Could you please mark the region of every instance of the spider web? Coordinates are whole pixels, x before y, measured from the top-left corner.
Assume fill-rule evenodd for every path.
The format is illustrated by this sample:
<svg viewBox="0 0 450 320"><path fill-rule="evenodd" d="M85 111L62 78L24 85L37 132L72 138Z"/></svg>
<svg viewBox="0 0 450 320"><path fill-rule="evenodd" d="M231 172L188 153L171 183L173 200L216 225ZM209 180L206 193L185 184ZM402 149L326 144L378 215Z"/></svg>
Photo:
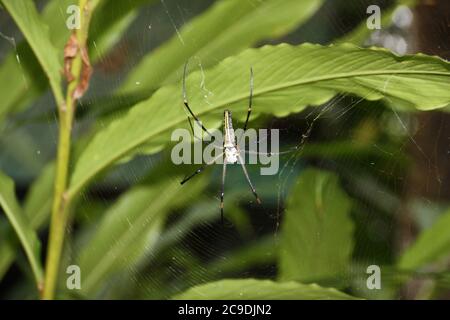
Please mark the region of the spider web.
<svg viewBox="0 0 450 320"><path fill-rule="evenodd" d="M221 226L218 195L221 166L214 166L204 173L206 185L202 191L194 196L181 208L174 209L161 232L155 246L108 281L97 297L113 298L117 297L166 298L191 286L224 278L277 278L275 245L279 242L286 202L294 181L306 167L315 166L337 172L351 195L358 199L358 209L353 213L356 217L356 237L355 260L388 263L396 251L392 230L396 227L395 216L402 205L402 194L407 174L398 170L397 158L412 148L425 160L431 182L442 186L443 182L434 160L422 147L415 135L425 127L418 127L414 116L385 107L382 103L368 105L364 97L338 95L322 106L309 108L302 112L283 119L266 118L253 120L250 124L281 128L282 133L280 150L294 148L293 152L281 157L281 168L275 177L257 177L255 169L250 169L250 176L258 192L262 189L263 206L254 205L250 191L239 167L233 165L228 171L225 193L225 214L230 222L228 226ZM182 45L188 40L183 38L180 28L198 14L205 11L214 2L197 0L186 2L162 0L155 5L143 7L135 21L111 54L101 56L92 80L92 89L84 100L80 111L86 110L95 99L115 91L133 66L143 57L175 34ZM0 130L0 166L19 182L19 193L23 196L27 188L54 153L57 137L54 114L44 117L44 121L35 121L51 110L52 95L46 94L22 114L14 115ZM83 245L83 240L76 240L80 230L92 228L89 223L99 221L101 214L132 186L143 181L143 176L166 160L164 153L151 156L141 156L116 168L80 198L79 213L69 237L74 241L69 257ZM352 151L338 160L323 157L313 160L304 155L308 146L348 139L365 139L364 133L358 138L345 125L355 120L355 127L370 128L377 120L387 122L380 135L390 135L400 149L393 151L378 141L367 139L368 147L385 155L385 165L378 165L375 157L368 157L362 177L351 171L357 162L357 151ZM306 42L326 43L350 29L331 2L308 23L284 38L270 43L286 41L295 44ZM367 45L380 45L401 53L411 41L406 22L410 13L403 8L393 28L372 34ZM423 218L424 214L418 214L422 227L428 226L441 208L430 199L424 197L417 206L416 211L425 210L431 218ZM14 29L0 32L0 52L7 52L6 46L14 49L18 65L22 65ZM198 89L204 92L205 100L214 93L208 89L208 79L204 76L202 61L197 55L190 59L203 73ZM260 244L267 254L248 264L247 250L252 250L254 244ZM366 0L351 1L349 8L360 13L359 18L365 18ZM81 137L85 126L96 120L95 115L88 115L87 120L77 123L75 136ZM357 275L350 275L349 284L360 280ZM22 141L30 140L31 148ZM116 101L111 102L122 104L119 96ZM32 165L22 159L32 159ZM112 117L121 117L120 112ZM333 128L331 134L326 128Z"/></svg>

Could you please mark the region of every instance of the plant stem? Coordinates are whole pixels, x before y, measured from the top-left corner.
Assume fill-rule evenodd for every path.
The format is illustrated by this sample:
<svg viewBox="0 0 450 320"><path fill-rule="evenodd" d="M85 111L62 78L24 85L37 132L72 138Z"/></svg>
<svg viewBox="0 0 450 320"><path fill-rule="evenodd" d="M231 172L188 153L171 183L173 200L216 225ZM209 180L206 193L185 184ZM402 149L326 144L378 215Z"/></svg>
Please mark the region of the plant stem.
<svg viewBox="0 0 450 320"><path fill-rule="evenodd" d="M66 110L60 110L59 115L59 137L54 195L52 208L52 212L45 273L44 288L42 297L45 299L53 299L59 267L65 232L68 216L68 211L69 199L65 196L65 192L67 185L68 170L70 154L71 138L71 132L73 113L73 102L71 103L66 103Z"/></svg>
<svg viewBox="0 0 450 320"><path fill-rule="evenodd" d="M66 95L65 103L58 106L59 122L59 138L58 143L56 171L51 219L45 272L44 287L41 295L42 299L54 299L60 263L69 213L69 207L71 199L67 196L67 191L70 156L72 126L75 112L76 100L73 94L80 84L82 76L83 63L81 49L86 47L86 43L89 23L91 14L99 0L93 0L90 4L91 0L79 0L79 6L81 13L80 17L81 21L80 28L76 30L75 34L78 46L77 54L73 58L70 68L70 74L74 77L69 82Z"/></svg>

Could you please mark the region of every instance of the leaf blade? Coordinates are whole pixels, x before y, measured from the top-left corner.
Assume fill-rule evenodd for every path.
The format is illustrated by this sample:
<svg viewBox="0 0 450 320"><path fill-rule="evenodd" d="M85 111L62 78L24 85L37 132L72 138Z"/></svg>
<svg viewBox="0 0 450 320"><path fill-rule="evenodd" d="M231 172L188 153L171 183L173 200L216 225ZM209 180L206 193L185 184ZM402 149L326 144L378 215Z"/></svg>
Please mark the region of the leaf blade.
<svg viewBox="0 0 450 320"><path fill-rule="evenodd" d="M62 68L61 61L58 56L57 52L50 39L47 27L42 20L33 2L25 0L2 0L2 2L24 35L46 74L58 105L62 105L64 99L61 86L61 76L60 72Z"/></svg>
<svg viewBox="0 0 450 320"><path fill-rule="evenodd" d="M143 59L130 74L118 92L123 93L129 93L138 90L153 90L162 84L176 81L177 74L189 58L195 56L196 60L200 61L202 68L207 68L226 57L236 53L255 44L260 41L278 37L289 32L308 18L322 5L323 0L265 0L256 2L236 0L217 1L210 9L181 28L180 32L175 35L166 43Z"/></svg>
<svg viewBox="0 0 450 320"><path fill-rule="evenodd" d="M188 77L187 84L190 103L197 116L216 116L215 126L220 122L222 110L227 106L236 118L242 118L246 110L245 105L248 98L248 69L251 64L255 70L254 101L253 114L268 113L281 116L300 111L309 105L319 105L326 102L339 92L359 95L371 100L394 99L417 109L433 109L443 107L450 103L450 94L448 88L450 81L450 68L448 63L439 59L422 55L399 57L385 50L377 49L363 49L349 45L323 47L318 45L305 44L297 47L288 45L268 46L258 49L249 49L234 57L227 58L219 65L206 72L195 72ZM181 86L168 85L161 88L149 99L134 106L123 118L113 122L95 136L78 159L70 183L70 194L77 193L90 179L113 163L135 152L137 148L153 140L154 147L160 148L169 142L171 129L186 125L186 117L182 105ZM209 94L205 96L203 84L204 76Z"/></svg>
<svg viewBox="0 0 450 320"><path fill-rule="evenodd" d="M241 279L235 280L223 280L193 287L182 293L173 297L176 300L206 300L274 300L278 299L291 300L351 300L358 299L333 289L327 288L323 288L315 284L307 285L294 282L282 282L278 283L270 280Z"/></svg>
<svg viewBox="0 0 450 320"><path fill-rule="evenodd" d="M153 183L135 186L121 196L118 200L103 216L97 227L93 236L80 251L78 259L80 267L85 273L82 290L83 294L92 294L99 288L105 278L133 265L141 258L144 253L154 249L155 244L159 238L160 229L170 211L192 197L192 193L199 192L204 186L206 180L200 179L193 181L190 190L182 189L178 182L178 177L176 182L171 179L166 179Z"/></svg>
<svg viewBox="0 0 450 320"><path fill-rule="evenodd" d="M401 256L397 264L399 269L410 270L414 270L428 264L438 260L446 256L450 255L450 235L448 231L450 227L450 209L443 213L432 226L421 233L417 239Z"/></svg>
<svg viewBox="0 0 450 320"><path fill-rule="evenodd" d="M46 81L41 79L38 61L34 59L31 47L24 41L16 45L16 50L7 55L0 67L0 81L3 85L0 89L0 94L4 100L0 107L0 120L9 113L20 111L23 107L44 92L48 86ZM151 3L155 0L136 0L124 1L105 0L100 3L101 8L95 10L91 21L90 44L95 43L95 50L90 51L91 61L95 63L104 54L114 46L131 23L136 15L138 6ZM62 61L64 47L70 34L70 30L66 26L66 16L60 13L65 13L69 6L78 4L78 0L50 0L41 12L42 18L48 26L50 39L57 49L58 55Z"/></svg>
<svg viewBox="0 0 450 320"><path fill-rule="evenodd" d="M40 258L40 242L36 234L24 216L15 196L14 183L12 179L0 172L0 204L19 239L23 247L32 269L38 288L41 286L43 279L43 273Z"/></svg>
<svg viewBox="0 0 450 320"><path fill-rule="evenodd" d="M279 276L281 280L316 281L323 279L330 279L344 275L350 262L353 249L353 232L354 226L350 216L351 201L339 186L338 177L330 173L314 169L309 169L299 176L297 183L289 197L284 219L281 229L282 233L279 248Z"/></svg>
<svg viewBox="0 0 450 320"><path fill-rule="evenodd" d="M31 185L24 200L23 207L24 214L29 223L34 230L39 231L44 226L50 215L52 198L54 183L54 164L52 161L43 169L41 174ZM17 245L17 239L14 237L5 237L9 234L13 232L9 224L3 228L0 220L0 228L2 231L2 245L0 245L0 279L14 261L16 257Z"/></svg>

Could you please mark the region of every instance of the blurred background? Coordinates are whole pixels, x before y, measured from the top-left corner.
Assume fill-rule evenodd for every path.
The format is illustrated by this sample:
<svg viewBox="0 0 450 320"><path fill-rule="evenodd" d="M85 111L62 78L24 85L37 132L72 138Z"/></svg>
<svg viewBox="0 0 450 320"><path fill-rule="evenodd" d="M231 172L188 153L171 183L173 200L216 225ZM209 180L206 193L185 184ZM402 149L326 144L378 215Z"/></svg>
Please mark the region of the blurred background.
<svg viewBox="0 0 450 320"><path fill-rule="evenodd" d="M183 190L171 186L179 183L179 177L192 171L193 166L175 166L168 161L170 148L151 155L141 155L115 167L93 183L76 202L65 254L66 261L72 261L97 232L102 233L110 221L102 222L121 207L139 205L139 191L153 186L149 181L159 180L155 194L178 193L176 199L155 210L167 211L164 221L145 233L145 241L155 238L150 247L146 244L137 256L117 255L113 265L91 280L91 287L81 292L64 292L63 298L119 298L164 299L195 285L224 278L253 278L276 279L279 267L277 263L277 246L282 235L283 217L297 179L306 170L314 168L331 172L339 178L340 186L352 200L351 217L354 225L351 261L342 275L321 282L361 297L395 299L450 298L449 256L419 274L403 274L393 267L400 254L448 208L450 197L450 117L446 111L420 112L405 112L388 107L381 101L368 101L352 96L338 96L323 106L280 118L263 116L251 121L250 128L280 128L281 150L301 145L301 157L282 156L280 162L281 172L274 176L260 176L258 166L250 166L249 173L263 201L263 206L256 206L239 167L232 167L228 170L225 192L226 224L221 226L218 196L222 166L212 166ZM202 32L186 35L191 22L214 8L220 0L134 0L112 1L105 0L93 17L89 49L95 68L89 90L78 105L74 136L79 142L75 148L75 155L88 142L94 129L105 126L122 115L137 102L149 96L155 88L141 88L132 76L146 59L169 41L180 37L186 42L202 41ZM360 46L382 46L400 55L420 52L448 59L450 51L450 2L446 0L391 1L357 0L327 0L304 19L278 36L259 39L251 47L282 43L298 44L309 42L323 44L350 42ZM11 97L11 83L0 83L0 97L9 94L10 99L2 102L14 106L0 116L0 169L15 180L18 197L33 208L33 194L51 188L51 163L55 157L57 130L55 105L45 79L16 25L4 10L0 10L0 66L16 61L23 89ZM0 264L0 298L35 298L36 294L26 275L25 256L17 250L18 256L13 262ZM365 268L372 263L383 267L383 290L367 290ZM66 20L65 6L54 1L35 1L41 12L53 13L57 23ZM380 5L383 24L381 30L369 30L365 27L367 6ZM46 245L49 204L44 201L36 214L42 242ZM212 66L224 57L207 56L204 61L201 54L190 61L193 69ZM102 256L85 263L92 268L101 263ZM64 35L54 34L55 43L65 43ZM31 194L33 183L40 179L41 183ZM1 215L0 227L4 228L6 219Z"/></svg>

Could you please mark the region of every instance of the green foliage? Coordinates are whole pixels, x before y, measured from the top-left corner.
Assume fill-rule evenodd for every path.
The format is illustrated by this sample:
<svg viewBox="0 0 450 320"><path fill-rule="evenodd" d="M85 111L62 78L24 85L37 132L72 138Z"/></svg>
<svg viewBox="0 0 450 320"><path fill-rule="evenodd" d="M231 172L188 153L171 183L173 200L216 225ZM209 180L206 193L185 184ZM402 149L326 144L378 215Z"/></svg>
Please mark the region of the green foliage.
<svg viewBox="0 0 450 320"><path fill-rule="evenodd" d="M209 264L208 269L213 272L230 273L241 271L257 266L261 266L271 264L276 261L276 244L273 236L267 236L264 238L260 239L255 243L251 243L230 253L225 259L218 259Z"/></svg>
<svg viewBox="0 0 450 320"><path fill-rule="evenodd" d="M448 231L450 227L450 210L448 210L441 215L429 229L422 231L418 238L402 255L398 263L398 268L408 270L415 270L434 262L437 262L441 259L448 257L450 250L450 235Z"/></svg>
<svg viewBox="0 0 450 320"><path fill-rule="evenodd" d="M4 102L0 105L0 119L9 113L20 110L23 106L39 97L47 87L47 82L41 74L40 62L36 58L28 42L16 44L16 49L7 56L0 66L0 94ZM95 50L91 50L91 60L95 62L114 47L133 20L140 5L154 1L152 0L142 0L122 1L107 0L100 2L100 10L94 12L92 32L90 36L91 43L95 43ZM46 62L52 70L58 66L56 70L58 74L54 76L53 86L59 85L62 61L64 47L70 34L70 30L66 26L66 17L60 13L65 12L70 5L78 5L78 0L50 0L42 11L40 21L36 21L38 29L34 28L34 24L27 26L34 32L29 36L34 36L36 30L45 29L42 38L39 33L34 41L50 43L44 35L47 34L51 42L49 54L43 58L50 61ZM12 9L21 10L20 5L30 12L30 19L38 19L31 1L8 1ZM27 17L26 13L21 13L20 16ZM18 22L25 23L22 17ZM46 47L37 50L43 50L45 55ZM56 49L56 57L54 52Z"/></svg>
<svg viewBox="0 0 450 320"><path fill-rule="evenodd" d="M53 189L53 183L55 176L55 172L54 163L49 163L42 171L41 175L37 178L31 186L24 201L24 213L30 221L32 228L37 229L41 228L48 220L50 214Z"/></svg>
<svg viewBox="0 0 450 320"><path fill-rule="evenodd" d="M40 177L32 184L24 202L23 213L25 217L32 229L37 230L42 228L48 220L50 213L53 188L54 172L54 164L50 163L43 171ZM0 277L8 268L14 260L16 255L15 250L17 247L15 237L11 236L12 231L10 226L2 225L2 239L0 249Z"/></svg>
<svg viewBox="0 0 450 320"><path fill-rule="evenodd" d="M82 290L84 294L93 293L103 281L118 271L128 268L146 253L152 250L160 236L162 224L171 210L179 206L201 189L203 184L201 179L194 182L187 194L178 183L167 179L160 182L136 187L126 193L108 210L104 213L103 218L99 221L92 239L83 244L79 259L79 264L85 275Z"/></svg>
<svg viewBox="0 0 450 320"><path fill-rule="evenodd" d="M352 43L356 44L363 45L373 31L368 28L365 20L359 26L338 40L337 43ZM391 25L394 12L398 7L399 5L411 7L414 7L418 0L395 0L391 6L383 11L383 13L381 16L381 23L383 29Z"/></svg>
<svg viewBox="0 0 450 320"><path fill-rule="evenodd" d="M306 44L296 47L286 45L268 46L258 49L249 49L234 57L226 59L218 66L204 72L194 72L187 80L190 103L199 117L203 119L205 115L215 114L217 125L224 108L229 108L237 119L242 118L246 111L245 104L248 98L248 66L252 65L255 72L254 89L254 116L263 113L281 116L300 111L309 105L318 105L326 102L340 92L359 95L369 100L387 99L391 102L404 106L425 110L446 107L450 98L447 81L450 74L450 65L442 60L421 55L402 57L398 57L387 51L379 49L362 49L349 45L324 47L317 45ZM179 85L167 85L158 90L149 99L137 104L125 115L96 134L77 160L71 180L70 193L76 193L91 179L97 174L121 159L135 153L137 148L145 145L156 150L170 141L170 131L186 123L186 117L180 104L181 94ZM212 93L205 98L202 88L197 88L203 77L207 79L208 91Z"/></svg>
<svg viewBox="0 0 450 320"><path fill-rule="evenodd" d="M295 282L281 282L279 283L268 280L242 279L236 280L223 280L194 287L183 293L174 297L173 299L180 300L213 299L211 300L274 300L278 299L283 300L353 300L355 298L334 289L327 288L323 288L315 284L307 285Z"/></svg>
<svg viewBox="0 0 450 320"><path fill-rule="evenodd" d="M202 68L206 68L217 63L226 57L234 54L262 40L281 36L292 30L316 11L324 0L268 0L255 2L236 0L216 2L214 6L205 13L186 25L166 43L144 58L136 68L131 72L120 92L130 92L138 90L153 90L163 83L178 82L180 70L188 59L192 57L201 62Z"/></svg>
<svg viewBox="0 0 450 320"><path fill-rule="evenodd" d="M447 209L400 257L394 249L395 228L387 228L401 203L403 172L411 163L405 145L412 140L414 113L447 108L450 104L450 63L439 58L420 54L398 56L382 48L359 48L370 35L365 22L330 45L302 43L298 39L309 39L301 27L307 26L313 16L324 17L324 0L217 1L179 28L166 3L152 0L88 0L89 5L98 5L91 20L88 36L89 55L96 76L100 61L116 68L115 55L130 56L128 48L146 48L127 40L144 13L162 10L173 31L168 41L160 34L150 39L152 50L140 53L139 61L127 61L116 79L111 72L92 79L89 94L78 102L74 131L61 130L66 138L71 136L71 158L65 171L71 180L62 184L60 207L74 226L57 225L68 232L60 269L68 263L79 265L82 271L82 290L76 293L64 289L64 274L60 270L57 297L87 298L260 299L355 299L359 297L397 297L400 283L430 267L442 267L450 254L450 213ZM19 188L16 196L14 180L0 172L0 204L6 216L0 218L0 281L13 263L28 272L20 247L22 246L39 290L43 280L39 235L46 237L50 224L50 218L57 170L64 168L52 152L35 160L34 131L47 131L48 146L55 142L53 109L44 94L50 88L57 105L64 107L63 50L71 31L65 27L67 6L86 2L74 0L46 0L40 13L32 0L0 0L25 39L20 44L8 38L13 46L0 64L0 111L0 157L10 149L21 162L12 165L1 157L0 166L12 177L32 163L34 181L15 181ZM219 225L218 176L214 166L182 187L178 181L195 166L174 166L169 160L172 130L188 127L182 97L181 71L187 61L189 72L186 85L190 106L208 128L221 126L224 108L233 111L233 121L245 120L249 95L249 69L254 69L253 113L250 120L256 129L280 124L288 133L284 144L297 150L284 156L279 176L257 176L255 167L248 170L264 202L259 208L252 204L245 180L233 179L234 168L230 166L225 199L226 225ZM385 291L377 295L364 290L367 263L382 263ZM416 0L397 0L383 13L383 25L387 25L398 4L413 6ZM30 285L26 279L7 293L29 297ZM444 273L431 275L439 289L448 283ZM148 24L138 39L154 33ZM19 138L9 140L9 131L20 130ZM111 76L114 89L100 83ZM27 111L41 116L39 120L27 118ZM42 113L35 109L42 104L49 105ZM312 164L333 170L310 169Z"/></svg>
<svg viewBox="0 0 450 320"><path fill-rule="evenodd" d="M282 237L280 241L280 280L296 280L309 282L342 277L348 269L350 264L353 247L353 238L354 226L350 216L351 200L340 188L337 175L313 169L306 171L299 176L297 181L287 200L287 206L282 226Z"/></svg>
<svg viewBox="0 0 450 320"><path fill-rule="evenodd" d="M15 243L16 238L11 235L11 230L10 226L7 221L2 219L0 222L0 281L7 271L14 259L16 255L16 249Z"/></svg>
<svg viewBox="0 0 450 320"><path fill-rule="evenodd" d="M33 2L25 0L2 0L2 2L21 30L48 78L55 98L58 105L61 105L63 101L63 95L61 87L61 75L62 63L57 53L56 49L51 42L48 30L37 10Z"/></svg>
<svg viewBox="0 0 450 320"><path fill-rule="evenodd" d="M0 204L10 223L17 235L28 258L33 273L38 286L40 286L42 282L42 267L40 261L40 241L24 215L16 198L14 188L14 182L7 176L0 172ZM7 250L8 254L10 254L10 250Z"/></svg>

